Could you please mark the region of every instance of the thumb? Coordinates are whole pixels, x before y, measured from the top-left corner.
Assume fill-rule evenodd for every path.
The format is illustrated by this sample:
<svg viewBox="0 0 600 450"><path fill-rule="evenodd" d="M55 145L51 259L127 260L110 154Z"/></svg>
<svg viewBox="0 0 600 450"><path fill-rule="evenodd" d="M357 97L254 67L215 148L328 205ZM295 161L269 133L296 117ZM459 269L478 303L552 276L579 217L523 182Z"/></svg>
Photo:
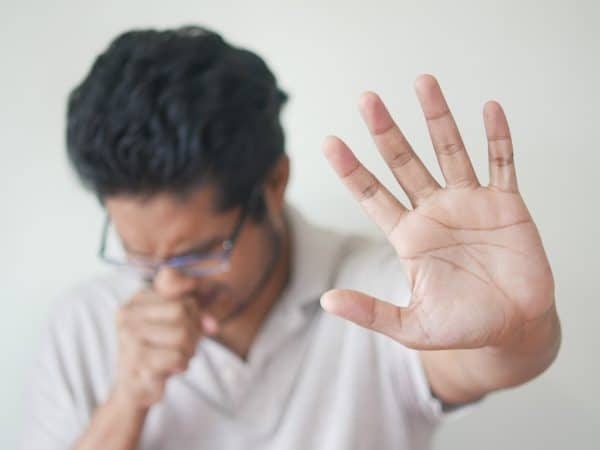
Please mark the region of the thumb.
<svg viewBox="0 0 600 450"><path fill-rule="evenodd" d="M401 307L357 291L345 289L333 289L323 294L320 299L320 303L324 310L330 313L353 322L362 327L373 330L388 336L407 347L416 348L427 348L426 337L419 322L416 318L415 306Z"/></svg>
<svg viewBox="0 0 600 450"><path fill-rule="evenodd" d="M220 324L214 315L205 310L202 306L200 306L195 298L191 297L189 299L191 312L195 318L196 322L200 327L202 334L209 336L214 336L218 334L220 330Z"/></svg>
<svg viewBox="0 0 600 450"><path fill-rule="evenodd" d="M200 322L204 333L209 336L215 336L219 331L219 324L217 320L211 315L203 313L201 313Z"/></svg>

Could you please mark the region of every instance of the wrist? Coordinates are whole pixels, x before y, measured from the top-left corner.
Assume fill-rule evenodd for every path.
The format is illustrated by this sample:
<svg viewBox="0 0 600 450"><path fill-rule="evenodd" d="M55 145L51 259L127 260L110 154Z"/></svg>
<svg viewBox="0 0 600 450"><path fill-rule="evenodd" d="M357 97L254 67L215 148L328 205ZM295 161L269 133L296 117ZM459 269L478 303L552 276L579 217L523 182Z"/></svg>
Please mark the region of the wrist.
<svg viewBox="0 0 600 450"><path fill-rule="evenodd" d="M506 354L517 356L528 357L535 356L539 358L544 357L553 359L556 355L561 341L561 329L560 322L555 305L541 316L524 324L519 332L515 333L508 341L500 344L487 347L486 350L491 354L499 355Z"/></svg>
<svg viewBox="0 0 600 450"><path fill-rule="evenodd" d="M481 352L461 355L469 362L463 365L470 368L470 377L488 390L495 390L515 386L528 381L544 372L556 358L561 344L561 325L554 306L545 314L538 319L525 325L522 332L510 342L504 345L484 347ZM482 367L487 369L481 370Z"/></svg>
<svg viewBox="0 0 600 450"><path fill-rule="evenodd" d="M105 402L95 410L91 420L85 431L79 438L73 448L79 450L90 450L110 448L129 449L136 448L146 416L148 408L140 408L117 388L113 388Z"/></svg>
<svg viewBox="0 0 600 450"><path fill-rule="evenodd" d="M129 394L126 390L116 386L111 392L106 403L107 407L116 413L128 417L145 417L150 407L139 403L133 395Z"/></svg>

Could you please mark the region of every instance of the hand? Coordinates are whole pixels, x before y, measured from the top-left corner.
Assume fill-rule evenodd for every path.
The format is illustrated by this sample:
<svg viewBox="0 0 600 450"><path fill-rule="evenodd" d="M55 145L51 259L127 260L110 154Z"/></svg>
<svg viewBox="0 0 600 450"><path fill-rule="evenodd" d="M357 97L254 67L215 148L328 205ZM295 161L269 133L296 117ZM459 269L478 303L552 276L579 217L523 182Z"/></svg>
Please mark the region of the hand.
<svg viewBox="0 0 600 450"><path fill-rule="evenodd" d="M407 346L421 350L502 346L517 342L533 325L545 320L555 313L553 276L536 227L518 190L509 128L501 106L495 102L488 102L484 108L484 121L488 142L490 180L488 187L479 184L456 125L437 82L432 76L424 75L416 80L416 90L446 184L443 189L420 161L376 94L368 92L360 97L359 108L381 154L411 202L413 209L408 209L383 186L357 159L349 148L338 138L328 137L324 144L324 153L343 182L384 233L405 267L412 295L408 307L399 307L356 291L336 289L322 295L321 302L326 310L384 334Z"/></svg>
<svg viewBox="0 0 600 450"><path fill-rule="evenodd" d="M215 326L208 317L203 315L193 298L173 299L163 299L151 290L146 289L137 293L130 302L120 308L117 315L117 324L119 341L118 374L113 394L119 397L122 403L127 403L141 409L148 408L162 398L167 380L170 376L185 371L191 358L194 354L198 341L205 333L203 329L214 330Z"/></svg>

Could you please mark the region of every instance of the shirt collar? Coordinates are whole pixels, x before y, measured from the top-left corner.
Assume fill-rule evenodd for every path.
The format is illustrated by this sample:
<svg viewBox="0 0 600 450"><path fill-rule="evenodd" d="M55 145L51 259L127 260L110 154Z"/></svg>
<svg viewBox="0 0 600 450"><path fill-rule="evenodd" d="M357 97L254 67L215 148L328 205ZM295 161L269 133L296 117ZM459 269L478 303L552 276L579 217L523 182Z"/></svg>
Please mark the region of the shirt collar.
<svg viewBox="0 0 600 450"><path fill-rule="evenodd" d="M338 259L344 239L344 235L331 229L322 227L308 221L298 208L286 201L284 205L284 212L289 228L291 248L291 263L289 280L282 294L282 302L288 302L295 307L301 308L319 301L321 295L332 287L334 277L336 272Z"/></svg>

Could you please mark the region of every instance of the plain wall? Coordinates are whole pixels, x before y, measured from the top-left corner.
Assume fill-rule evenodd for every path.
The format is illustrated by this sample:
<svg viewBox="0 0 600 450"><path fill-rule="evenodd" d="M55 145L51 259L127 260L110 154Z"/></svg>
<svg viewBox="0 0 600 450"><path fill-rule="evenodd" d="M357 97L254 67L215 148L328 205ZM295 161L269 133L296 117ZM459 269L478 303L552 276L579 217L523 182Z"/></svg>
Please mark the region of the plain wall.
<svg viewBox="0 0 600 450"><path fill-rule="evenodd" d="M358 94L367 89L380 93L409 139L436 177L441 178L412 85L417 74L434 73L442 84L482 182L487 182L487 151L481 113L485 100L498 99L504 106L511 126L520 188L538 226L553 267L563 331L562 350L555 364L538 379L512 390L491 395L476 413L444 426L436 438L436 449L598 449L600 410L598 327L600 304L597 286L600 243L598 189L600 97L598 87L600 45L599 8L594 1L413 2L399 1L244 2L212 1L11 1L0 2L0 172L2 313L0 317L1 374L0 448L16 448L22 410L23 378L51 302L72 284L104 270L95 258L103 214L94 197L80 188L67 163L64 150L65 102L67 93L87 72L95 56L120 32L136 27L166 27L197 23L212 27L234 43L254 50L266 59L291 98L283 116L293 171L288 196L312 221L345 229L379 233L334 174L321 152L323 136L334 133L345 139L363 160L396 194L405 199L378 154L356 109Z"/></svg>

